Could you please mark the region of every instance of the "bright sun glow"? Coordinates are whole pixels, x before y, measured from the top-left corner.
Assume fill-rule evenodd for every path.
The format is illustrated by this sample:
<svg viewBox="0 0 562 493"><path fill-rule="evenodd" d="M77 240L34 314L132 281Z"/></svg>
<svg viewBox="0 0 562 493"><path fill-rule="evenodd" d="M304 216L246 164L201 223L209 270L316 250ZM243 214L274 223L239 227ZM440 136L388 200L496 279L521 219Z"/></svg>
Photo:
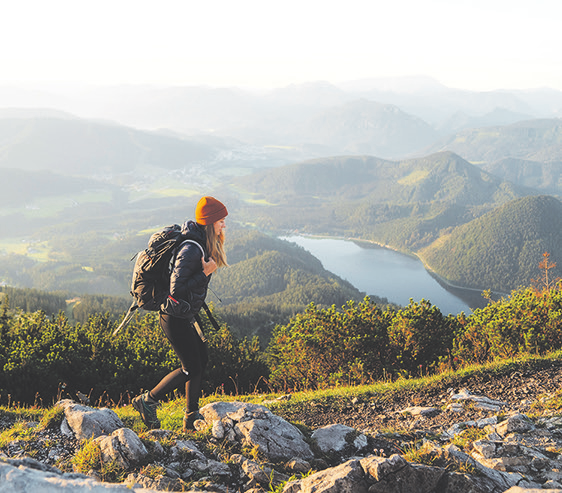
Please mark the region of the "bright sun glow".
<svg viewBox="0 0 562 493"><path fill-rule="evenodd" d="M444 0L348 0L344 1L294 0L275 2L260 0L161 0L83 0L18 0L4 4L0 18L1 66L0 84L28 82L135 83L233 85L272 87L317 80L337 82L368 78L427 75L448 86L478 90L541 87L562 88L562 31L558 25L562 12L560 0L476 0L469 2L452 2Z"/></svg>

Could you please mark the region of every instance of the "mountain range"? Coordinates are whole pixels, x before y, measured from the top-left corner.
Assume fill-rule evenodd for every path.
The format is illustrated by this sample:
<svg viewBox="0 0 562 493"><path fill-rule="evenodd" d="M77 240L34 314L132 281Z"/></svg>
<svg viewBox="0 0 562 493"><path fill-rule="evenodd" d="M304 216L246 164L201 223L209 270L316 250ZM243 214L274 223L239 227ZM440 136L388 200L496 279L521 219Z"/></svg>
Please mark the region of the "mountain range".
<svg viewBox="0 0 562 493"><path fill-rule="evenodd" d="M176 169L185 167L193 163L212 160L216 155L218 149L192 139L173 137L129 128L119 125L98 122L75 118L8 118L0 119L0 168L16 168L22 170L46 169L69 175L81 174L96 175L111 174L134 171L143 166L156 166L168 169Z"/></svg>
<svg viewBox="0 0 562 493"><path fill-rule="evenodd" d="M233 179L232 185L238 192L270 205L257 207L249 205L241 209L241 215L263 226L273 224L279 231L296 230L319 234L329 234L373 240L403 251L415 251L438 238L442 231L465 223L500 205L522 196L539 193L502 180L450 152L443 152L421 158L399 161L384 160L367 156L353 156L318 159L258 172L246 177Z"/></svg>
<svg viewBox="0 0 562 493"><path fill-rule="evenodd" d="M447 150L457 153L472 163L489 164L507 158L521 159L546 163L557 162L562 162L562 119L540 119L523 121L503 126L492 126L467 129L453 134L437 142L426 151L435 152L442 150Z"/></svg>
<svg viewBox="0 0 562 493"><path fill-rule="evenodd" d="M385 160L370 156L343 156L311 160L278 168L258 171L250 176L232 179L237 188L255 194L261 194L273 203L291 196L296 200L305 195L310 196L312 203L324 200L343 199L356 202L364 199L370 203L407 204L414 202L448 202L463 206L484 204L501 200L502 194L511 199L522 193L514 184L505 183L499 178L468 162L452 152L441 152L429 156L401 161Z"/></svg>
<svg viewBox="0 0 562 493"><path fill-rule="evenodd" d="M260 172L244 179L235 180L235 188L268 202L268 207L248 206L240 211L242 217L250 217L259 225L275 225L278 229L367 239L403 251L419 255L429 269L452 285L507 292L529 282L539 275L538 266L544 252L553 254L554 262L562 249L561 202L555 197L542 195L535 189L516 186L469 163L451 152L442 152L421 158L401 161L391 161L368 157L343 157L314 160Z"/></svg>
<svg viewBox="0 0 562 493"><path fill-rule="evenodd" d="M298 147L268 146L254 146L239 140L217 136L188 136L167 132L149 132L107 122L87 120L52 112L13 111L0 113L0 168L16 168L20 170L45 170L66 175L86 175L97 179L133 172L140 176L156 169L164 169L166 173L182 170L206 170L209 179L216 175L246 175L258 169L275 167L302 161L302 156L321 155L323 159L335 156L367 156L380 159L399 150L404 154L423 145L426 151L418 158L449 150L506 181L550 193L560 193L562 157L562 122L558 119L532 120L501 126L475 128L458 132L441 139L427 123L392 106L364 101L350 103L339 109L328 110L313 123L303 123L291 130L301 139Z"/></svg>
<svg viewBox="0 0 562 493"><path fill-rule="evenodd" d="M247 144L304 147L300 159L345 154L351 150L392 159L404 158L413 153L426 154L425 150L434 143L436 131L441 137L475 126L507 125L525 120L559 118L562 114L562 92L548 89L521 91L493 91L485 92L465 91L446 87L429 78L400 78L394 79L355 81L336 86L326 82L313 82L265 91L259 91L230 87L166 87L144 86L88 87L0 87L0 108L4 107L11 111L15 108L51 108L84 118L114 122L139 129L158 130L164 129L184 135L210 135L237 139ZM419 135L407 131L399 145L365 147L369 134L395 144L399 135L391 136L388 132L401 122L405 129L412 127L417 118ZM355 139L346 139L344 146L329 137L343 132L354 136L354 129L359 132ZM383 135L379 136L368 129L382 129ZM415 150L411 139L413 135L419 147Z"/></svg>
<svg viewBox="0 0 562 493"><path fill-rule="evenodd" d="M98 246L103 235L121 237L126 223L133 233L174 213L185 215L185 206L201 193L219 193L226 198L239 221L274 231L296 230L369 239L406 252L423 253L429 266L446 280L506 289L513 284L492 278L481 269L474 273L479 282L456 273L438 245L475 221L493 221L493 212L512 203L527 206L516 200L545 194L560 195L562 157L561 92L547 90L476 93L449 89L427 80L363 81L338 87L327 83L303 84L260 93L234 88L185 87L171 88L143 87L89 88L79 93L11 92L11 106L0 110L0 167L2 171L2 238L24 236L28 230L51 239L61 251L70 251L64 240L67 230L90 229L88 253L110 252L110 245ZM280 255L268 257L268 265L279 267ZM545 208L534 207L536 214L548 215ZM116 272L114 264L108 264L106 272ZM29 106L41 99L40 108ZM0 107L5 93L0 87ZM500 228L495 228L501 245ZM73 275L82 275L80 266ZM498 247L497 257L505 253ZM89 258L81 254L80 263Z"/></svg>

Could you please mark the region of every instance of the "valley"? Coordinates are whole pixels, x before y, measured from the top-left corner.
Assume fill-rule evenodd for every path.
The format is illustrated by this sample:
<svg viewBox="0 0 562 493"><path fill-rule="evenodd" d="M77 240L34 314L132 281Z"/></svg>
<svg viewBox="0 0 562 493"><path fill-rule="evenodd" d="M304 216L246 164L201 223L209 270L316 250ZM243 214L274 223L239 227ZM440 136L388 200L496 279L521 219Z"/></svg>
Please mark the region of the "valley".
<svg viewBox="0 0 562 493"><path fill-rule="evenodd" d="M313 302L341 304L365 294L356 289L352 294L340 281L336 294L319 280L306 280L307 296L288 295L290 281L278 282L274 291L260 292L259 282L236 297L228 294L245 276L253 280L268 275L259 265L267 259L286 271L304 273L314 262L310 257L296 267L297 254L284 255L285 245L264 238L295 232L372 241L420 258L429 270L446 283L479 291L489 289L505 293L531 282L545 250L555 262L561 251L559 211L562 127L557 112L562 99L551 93L551 105L528 94L460 94L440 88L422 109L422 92L417 101L383 92L353 92L315 84L272 92L266 97L246 93L195 88L159 93L159 105L139 101L135 114L117 100L104 106L104 118L74 100L74 105L50 110L0 109L0 253L0 282L9 286L67 292L70 298L79 295L128 297L132 255L144 247L148 235L162 226L187 220L200 194L215 194L229 204L230 259L232 267L215 279L224 312L238 312L243 299L261 313L262 331L271 297L299 300L279 320ZM482 116L461 118L463 96L471 100ZM430 101L448 101L450 115L430 112ZM251 241L266 242L261 249L249 248ZM239 259L239 245L248 250ZM371 294L385 301L385 292ZM132 98L148 93L131 93ZM110 90L103 97L112 100Z"/></svg>

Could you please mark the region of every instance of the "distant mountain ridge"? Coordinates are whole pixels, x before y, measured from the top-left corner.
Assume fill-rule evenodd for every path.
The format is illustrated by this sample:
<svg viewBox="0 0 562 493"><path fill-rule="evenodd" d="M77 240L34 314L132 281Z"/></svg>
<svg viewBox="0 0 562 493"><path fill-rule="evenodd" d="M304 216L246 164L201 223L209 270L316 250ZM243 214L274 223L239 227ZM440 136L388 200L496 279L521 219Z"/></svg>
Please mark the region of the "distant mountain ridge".
<svg viewBox="0 0 562 493"><path fill-rule="evenodd" d="M224 105L230 114L242 116L240 109L251 115L260 114L271 115L273 110L289 106L295 108L338 106L347 102L364 98L384 104L396 105L403 110L425 120L433 125L446 120L459 111L473 116L484 115L498 108L529 115L535 118L554 117L562 111L562 91L545 88L517 90L471 91L446 86L429 77L406 76L402 77L355 80L335 84L324 81L313 81L260 91L233 87L124 85L118 86L44 86L0 86L0 107L47 107L59 109L82 117L111 119L129 125L146 128L175 127L163 120L180 122L178 118L179 110L189 109L182 124L193 128L206 128L189 122L203 121L207 127L211 121L219 124L225 113L215 111ZM210 125L217 128L216 123Z"/></svg>
<svg viewBox="0 0 562 493"><path fill-rule="evenodd" d="M365 100L356 100L337 107L330 108L310 119L303 127L298 129L301 141L323 146L331 150L341 153L366 154L384 158L412 153L423 147L429 142L434 142L438 136L437 132L428 124L420 118L405 113L396 106Z"/></svg>
<svg viewBox="0 0 562 493"><path fill-rule="evenodd" d="M444 136L468 126L511 124L519 118L531 119L554 118L562 115L562 91L543 89L524 91L467 91L446 87L429 78L403 78L359 81L336 85L320 81L298 84L266 91L255 91L233 87L215 87L193 86L179 87L133 86L65 88L26 88L0 87L0 106L52 108L85 118L118 122L123 125L150 130L165 129L187 135L210 135L235 138L252 145L313 146L320 140L322 148L310 151L307 157L326 156L318 152L326 149L334 155L356 152L397 159L406 158L411 151L421 155L431 142L423 141L417 150L408 138L414 137L416 141L421 137L411 132L400 141L400 132L390 132L393 126L384 119L367 118L376 128L383 129L384 140L400 142L402 147L385 148L369 142L364 129L336 149L333 145L334 124L328 125L324 137L313 125L332 115L348 115L351 120L361 120L361 112L352 112L349 107L360 107L359 101L399 108L401 113L408 116L406 126L413 118L424 121L425 125ZM302 144L308 132L300 133L303 129L310 132L311 142ZM427 131L420 123L420 136ZM467 155L457 152L465 158L471 160Z"/></svg>
<svg viewBox="0 0 562 493"><path fill-rule="evenodd" d="M457 132L465 129L472 128L509 125L518 122L532 120L532 115L512 111L499 107L486 114L475 116L470 115L463 111L460 111L452 115L450 119L435 127L441 134Z"/></svg>
<svg viewBox="0 0 562 493"><path fill-rule="evenodd" d="M427 152L436 152L446 150L454 152L462 156L470 162L482 164L489 164L504 158L512 158L543 162L562 161L562 119L556 118L554 119L538 119L519 122L503 126L485 127L466 129L441 140L427 149Z"/></svg>
<svg viewBox="0 0 562 493"><path fill-rule="evenodd" d="M548 193L558 195L562 194L562 160L546 162L542 162L530 160L513 158L504 158L493 163L481 165L483 169L499 177L517 184L539 190L544 193Z"/></svg>
<svg viewBox="0 0 562 493"><path fill-rule="evenodd" d="M170 169L182 168L188 164L213 159L219 151L208 145L200 143L193 139L181 139L138 130L122 126L79 119L43 118L0 118L0 169L5 167L32 170L43 169L71 174L99 174L131 171L142 165L150 165Z"/></svg>
<svg viewBox="0 0 562 493"><path fill-rule="evenodd" d="M257 194L261 194L272 202L287 200L289 196L310 195L320 197L327 200L337 197L353 201L368 198L371 203L379 202L400 203L442 201L455 202L459 205L478 205L494 201L503 195L510 199L523 192L517 191L515 187L471 164L452 152L440 152L425 157L399 161L386 160L368 156L342 156L311 160L286 166L258 172L250 176L232 180L238 188Z"/></svg>
<svg viewBox="0 0 562 493"><path fill-rule="evenodd" d="M269 207L245 207L242 214L258 224L273 224L280 230L298 230L314 233L356 237L373 240L401 250L414 251L433 242L444 230L461 225L498 206L517 198L537 192L505 182L448 151L421 158L401 161L391 161L365 156L346 156L313 160L264 171L233 181L235 190L270 203Z"/></svg>

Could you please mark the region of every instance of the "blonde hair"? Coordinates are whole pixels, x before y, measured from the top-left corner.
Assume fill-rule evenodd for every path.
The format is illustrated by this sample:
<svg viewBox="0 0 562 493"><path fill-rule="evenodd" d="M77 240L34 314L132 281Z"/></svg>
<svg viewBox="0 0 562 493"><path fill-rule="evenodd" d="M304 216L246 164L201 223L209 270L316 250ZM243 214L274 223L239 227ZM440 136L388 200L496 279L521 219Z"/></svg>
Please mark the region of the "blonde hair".
<svg viewBox="0 0 562 493"><path fill-rule="evenodd" d="M209 256L211 258L215 261L218 267L223 267L228 266L227 261L224 245L225 238L222 230L218 236L215 232L214 225L212 224L202 226L205 228L206 238L206 245Z"/></svg>

